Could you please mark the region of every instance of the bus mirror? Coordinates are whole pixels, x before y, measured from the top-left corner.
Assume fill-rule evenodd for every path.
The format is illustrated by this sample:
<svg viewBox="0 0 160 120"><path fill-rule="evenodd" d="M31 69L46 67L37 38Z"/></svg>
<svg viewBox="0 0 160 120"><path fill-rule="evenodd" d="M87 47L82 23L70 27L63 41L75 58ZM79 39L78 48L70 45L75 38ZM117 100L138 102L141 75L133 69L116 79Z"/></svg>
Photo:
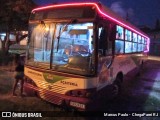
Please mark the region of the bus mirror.
<svg viewBox="0 0 160 120"><path fill-rule="evenodd" d="M70 22L73 24L77 23L79 21L76 19L74 19Z"/></svg>

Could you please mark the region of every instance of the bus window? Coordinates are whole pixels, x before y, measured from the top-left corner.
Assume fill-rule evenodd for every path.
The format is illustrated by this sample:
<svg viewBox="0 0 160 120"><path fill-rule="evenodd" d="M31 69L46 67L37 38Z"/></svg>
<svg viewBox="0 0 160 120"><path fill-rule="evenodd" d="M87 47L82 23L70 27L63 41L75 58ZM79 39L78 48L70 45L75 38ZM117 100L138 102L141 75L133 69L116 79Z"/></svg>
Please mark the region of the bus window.
<svg viewBox="0 0 160 120"><path fill-rule="evenodd" d="M88 61L88 65L90 64L89 62L94 62L87 59L90 58L90 57L94 48L92 43L93 39L92 37L93 35L93 23L72 24L66 25L65 23L61 23L55 24L56 23L46 24L47 23L41 24L42 23L39 24L30 26L30 30L31 36L30 42L29 57L28 64L36 65L37 66L50 68L50 63L52 63L52 66L59 65L65 65L70 63L74 60L82 60L82 59L86 60L86 64ZM85 65L77 65L79 64L78 62L75 66L83 67L87 69ZM53 42L53 49L52 46L52 40ZM72 61L69 59L74 58ZM51 55L52 53L52 57L51 59ZM53 51L53 53L50 52Z"/></svg>
<svg viewBox="0 0 160 120"><path fill-rule="evenodd" d="M138 35L138 43L141 43L142 41L141 37L142 36Z"/></svg>
<svg viewBox="0 0 160 120"><path fill-rule="evenodd" d="M147 39L145 37L144 44L147 45Z"/></svg>
<svg viewBox="0 0 160 120"><path fill-rule="evenodd" d="M123 54L124 52L124 41L120 40L116 40L115 43L115 54Z"/></svg>
<svg viewBox="0 0 160 120"><path fill-rule="evenodd" d="M133 43L133 50L131 51L136 52L137 52L137 43Z"/></svg>
<svg viewBox="0 0 160 120"><path fill-rule="evenodd" d="M125 41L125 53L131 53L132 51L132 42Z"/></svg>
<svg viewBox="0 0 160 120"><path fill-rule="evenodd" d="M117 28L116 33L116 39L124 39L123 35L124 36L123 34L124 32L122 31L124 31L123 27L117 25L117 26L116 30Z"/></svg>
<svg viewBox="0 0 160 120"><path fill-rule="evenodd" d="M137 42L137 34L135 33L133 33L133 42Z"/></svg>
<svg viewBox="0 0 160 120"><path fill-rule="evenodd" d="M143 44L138 44L138 52L139 52L143 50Z"/></svg>
<svg viewBox="0 0 160 120"><path fill-rule="evenodd" d="M125 32L125 40L131 41L131 31L130 31L126 29Z"/></svg>
<svg viewBox="0 0 160 120"><path fill-rule="evenodd" d="M66 66L64 66L63 65L66 65L69 67L71 64L73 68L74 67L79 67L79 69L83 68L84 69L88 69L86 65L87 63L89 66L89 62L88 58L90 58L89 56L93 53L91 53L93 50L92 40L93 30L93 24L91 23L85 23L79 24L81 23L75 24L70 24L66 26L66 24L62 23L60 23L56 25L56 30L55 37L53 45L54 45L53 50L52 66L58 65L62 65L61 69L63 67L63 71L64 70ZM84 60L81 64L79 63L83 60ZM65 26L65 30L63 30L64 28ZM86 64L82 65L84 63Z"/></svg>
<svg viewBox="0 0 160 120"><path fill-rule="evenodd" d="M142 42L144 45L144 37L142 37Z"/></svg>
<svg viewBox="0 0 160 120"><path fill-rule="evenodd" d="M33 24L31 38L31 44L33 45L30 45L30 49L29 50L30 56L29 56L31 61L36 62L40 63L39 64L43 62L44 63L49 67L50 59L51 43L53 34L52 32L54 29L54 25L48 24L38 24L40 25L36 25L34 26Z"/></svg>

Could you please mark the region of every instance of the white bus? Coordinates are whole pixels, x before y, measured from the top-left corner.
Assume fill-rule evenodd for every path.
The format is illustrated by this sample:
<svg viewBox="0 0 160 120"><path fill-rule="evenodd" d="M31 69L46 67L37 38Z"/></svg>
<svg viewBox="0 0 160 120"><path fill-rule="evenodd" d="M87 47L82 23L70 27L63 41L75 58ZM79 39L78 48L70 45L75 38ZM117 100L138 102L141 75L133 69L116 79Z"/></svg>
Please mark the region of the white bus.
<svg viewBox="0 0 160 120"><path fill-rule="evenodd" d="M37 93L39 97L45 100L58 105L79 110L89 110L95 107L94 103L100 103L101 98L107 97L108 87L112 85L113 89L109 91L113 95L117 95L120 89L121 84L125 76L130 73L133 74L133 71L138 70L139 66L145 61L149 47L150 40L148 36L130 23L124 20L99 3L94 3L90 2L88 3L81 3L59 4L52 5L33 9L29 21L29 37L27 57L25 68L25 77L26 75L25 88L26 91L33 91Z"/></svg>

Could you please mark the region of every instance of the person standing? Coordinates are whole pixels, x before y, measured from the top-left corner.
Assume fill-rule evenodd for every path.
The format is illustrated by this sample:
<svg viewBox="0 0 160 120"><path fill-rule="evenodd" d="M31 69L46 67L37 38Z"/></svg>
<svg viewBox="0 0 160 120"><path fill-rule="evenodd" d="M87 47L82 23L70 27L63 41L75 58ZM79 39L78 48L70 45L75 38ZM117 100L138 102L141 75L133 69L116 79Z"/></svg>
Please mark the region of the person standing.
<svg viewBox="0 0 160 120"><path fill-rule="evenodd" d="M20 95L23 96L23 91L24 77L24 63L22 59L20 58L17 63L17 65L15 69L15 79L13 87L13 91L11 92L13 92L13 96L14 96L18 95L15 93L15 91L17 87L19 81L21 86L20 91Z"/></svg>

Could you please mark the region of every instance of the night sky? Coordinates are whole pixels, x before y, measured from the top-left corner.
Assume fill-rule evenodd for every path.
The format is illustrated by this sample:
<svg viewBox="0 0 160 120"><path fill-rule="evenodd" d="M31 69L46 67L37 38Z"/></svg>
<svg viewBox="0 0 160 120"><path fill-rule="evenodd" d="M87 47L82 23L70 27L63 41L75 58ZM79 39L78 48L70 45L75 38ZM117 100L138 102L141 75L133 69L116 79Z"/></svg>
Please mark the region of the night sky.
<svg viewBox="0 0 160 120"><path fill-rule="evenodd" d="M157 19L160 19L160 0L32 0L37 4L41 6L48 5L49 5L56 2L57 3L69 3L73 1L80 2L94 1L98 2L99 1L106 6L110 8L114 11L116 12L124 18L126 18L127 13L128 14L128 18L131 23L138 26L143 25L150 26L148 27L154 28Z"/></svg>

